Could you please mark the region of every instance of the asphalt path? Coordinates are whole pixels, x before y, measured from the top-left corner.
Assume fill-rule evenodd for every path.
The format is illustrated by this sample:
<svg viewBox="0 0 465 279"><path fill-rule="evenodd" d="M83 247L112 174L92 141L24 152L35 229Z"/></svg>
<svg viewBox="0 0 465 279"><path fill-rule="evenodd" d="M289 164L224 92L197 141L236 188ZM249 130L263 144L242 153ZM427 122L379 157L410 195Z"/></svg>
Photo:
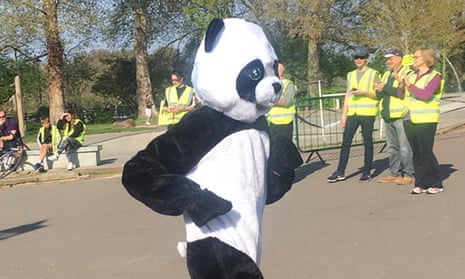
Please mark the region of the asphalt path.
<svg viewBox="0 0 465 279"><path fill-rule="evenodd" d="M465 190L463 186L465 163L464 157L465 129L457 129L437 137L435 148L444 180L445 192L437 195L409 195L410 187L391 184L379 184L374 180L367 183L358 182L358 169L362 164L362 152L356 148L352 152L347 171L349 180L328 185L326 179L335 169L337 162L337 151L321 154L327 161L326 166L315 159L298 170L298 181L290 192L280 201L267 207L264 215L262 270L267 279L355 278L463 278L465 271L465 212L464 208ZM177 254L176 243L185 238L182 217L169 217L156 214L129 196L121 186L119 177L113 178L0 189L0 278L11 279L45 278L49 279L100 278L188 278L184 260ZM375 153L375 175L381 176L387 174L387 153Z"/></svg>

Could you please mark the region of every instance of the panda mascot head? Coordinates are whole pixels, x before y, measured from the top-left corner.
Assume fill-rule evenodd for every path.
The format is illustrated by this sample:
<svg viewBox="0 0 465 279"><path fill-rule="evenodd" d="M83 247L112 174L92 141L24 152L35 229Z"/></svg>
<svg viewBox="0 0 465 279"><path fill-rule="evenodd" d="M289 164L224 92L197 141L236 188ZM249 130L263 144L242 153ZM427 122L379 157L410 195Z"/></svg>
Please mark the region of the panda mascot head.
<svg viewBox="0 0 465 279"><path fill-rule="evenodd" d="M257 25L241 19L230 18L228 19L214 19L210 24L196 56L192 74L192 81L195 89L202 101L208 106L235 120L248 123L256 121L258 117L265 114L280 98L282 84L277 75L277 57L272 47L266 37L261 27Z"/></svg>

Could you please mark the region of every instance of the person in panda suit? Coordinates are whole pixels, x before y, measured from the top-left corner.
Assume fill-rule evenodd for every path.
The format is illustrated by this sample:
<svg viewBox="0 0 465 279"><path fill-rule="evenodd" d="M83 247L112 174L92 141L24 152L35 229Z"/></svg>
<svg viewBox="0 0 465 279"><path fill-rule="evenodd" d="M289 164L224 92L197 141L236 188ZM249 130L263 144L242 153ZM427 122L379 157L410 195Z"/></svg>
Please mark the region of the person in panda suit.
<svg viewBox="0 0 465 279"><path fill-rule="evenodd" d="M259 268L261 249L262 221L265 205L277 201L291 188L295 175L295 169L302 164L302 159L294 144L283 136L270 137L267 122L264 115L280 98L282 85L277 75L277 58L273 48L260 27L243 19L230 18L226 19L214 19L210 24L196 55L192 76L193 84L205 105L185 115L180 122L152 141L125 164L122 179L123 184L131 195L157 213L174 216L183 215L186 229L186 241L178 244L178 250L186 259L189 275L194 279L264 278Z"/></svg>

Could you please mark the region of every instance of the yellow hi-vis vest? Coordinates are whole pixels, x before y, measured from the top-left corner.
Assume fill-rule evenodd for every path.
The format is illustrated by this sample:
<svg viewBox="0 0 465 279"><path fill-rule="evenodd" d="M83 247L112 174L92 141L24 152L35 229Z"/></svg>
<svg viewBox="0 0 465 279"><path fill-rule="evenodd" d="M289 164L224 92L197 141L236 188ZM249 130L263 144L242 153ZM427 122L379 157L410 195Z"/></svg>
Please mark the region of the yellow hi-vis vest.
<svg viewBox="0 0 465 279"><path fill-rule="evenodd" d="M412 123L435 123L439 122L440 110L440 100L443 94L444 85L444 81L441 77L441 83L439 87L430 100L426 101L415 98L415 96L409 92L408 88L406 88L406 92L408 99L408 106L410 113L410 119ZM411 74L409 77L409 81L417 87L423 89L428 85L433 78L437 75L442 76L438 71L432 70L430 74L426 74L416 81L417 77L416 73Z"/></svg>
<svg viewBox="0 0 465 279"><path fill-rule="evenodd" d="M75 119L75 124L80 123L78 122L82 123L83 129L83 130L79 136L75 138L82 146L84 143L84 137L86 130L86 126L84 122L83 122L79 119ZM74 128L70 126L72 125L70 123L66 123L63 130L63 140L64 140L74 133Z"/></svg>
<svg viewBox="0 0 465 279"><path fill-rule="evenodd" d="M290 104L292 105L286 107L284 106L275 106L270 109L267 115L268 121L273 124L276 125L283 125L290 124L294 119L296 111L295 106L294 104ZM287 91L288 86L292 84L294 87L294 91L296 92L297 91L297 87L291 81L287 79L283 79L283 87L282 94L285 95Z"/></svg>
<svg viewBox="0 0 465 279"><path fill-rule="evenodd" d="M193 97L193 88L185 85L185 88L178 100L177 90L175 86L172 86L165 89L165 98L168 102L167 106L175 105L180 106L186 106L191 105ZM181 119L187 112L185 111L180 112L176 113L168 112L164 112L162 108L166 105L163 100L160 105L158 125L170 125L178 123Z"/></svg>
<svg viewBox="0 0 465 279"><path fill-rule="evenodd" d="M407 112L408 108L406 99L402 99L394 96L384 96L390 98L389 103L389 117L392 118L402 118ZM392 71L388 71L386 72L385 72L382 78L383 83L386 84L392 74ZM398 71L398 75L401 76L410 72L410 68L404 66ZM395 88L399 88L399 82L395 79L392 86ZM380 101L380 109L382 112L383 108L382 103Z"/></svg>
<svg viewBox="0 0 465 279"><path fill-rule="evenodd" d="M54 152L55 154L61 141L61 136L59 131L55 125L50 125L51 141L53 154ZM41 127L39 130L39 132L40 142L43 143L45 139L45 127Z"/></svg>
<svg viewBox="0 0 465 279"><path fill-rule="evenodd" d="M349 97L348 104L348 110L347 115L376 116L378 112L378 108L379 100L375 99L365 96L356 96L352 95L354 96ZM369 92L374 92L374 83L375 79L378 75L378 72L373 69L369 68L364 71L363 75L359 83L357 80L357 70L352 71L347 74L347 78L349 86L349 90L352 88L357 88Z"/></svg>

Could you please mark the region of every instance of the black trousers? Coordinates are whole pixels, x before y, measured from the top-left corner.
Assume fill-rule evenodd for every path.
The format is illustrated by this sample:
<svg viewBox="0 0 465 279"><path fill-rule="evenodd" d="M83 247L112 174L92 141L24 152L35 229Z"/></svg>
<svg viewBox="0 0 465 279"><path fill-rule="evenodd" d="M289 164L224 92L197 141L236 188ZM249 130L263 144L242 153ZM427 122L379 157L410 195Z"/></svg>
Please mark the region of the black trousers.
<svg viewBox="0 0 465 279"><path fill-rule="evenodd" d="M438 161L433 152L434 139L437 127L437 123L427 123L415 124L410 121L404 121L404 129L407 137L412 149L413 155L413 162L415 173L415 186L425 189L432 187L436 187L441 188L442 186L441 178Z"/></svg>
<svg viewBox="0 0 465 279"><path fill-rule="evenodd" d="M274 135L279 134L284 135L284 136L292 141L293 140L292 135L293 137L293 122L292 122L288 124L278 125L272 124L270 123L269 125L271 134Z"/></svg>
<svg viewBox="0 0 465 279"><path fill-rule="evenodd" d="M364 144L364 164L362 172L368 172L372 169L373 155L373 140L372 135L374 126L375 116L358 116L356 115L347 117L346 126L343 133L343 140L341 148L339 161L338 165L337 172L344 175L348 161L350 153L351 146L355 133L359 126L361 126L362 135Z"/></svg>

